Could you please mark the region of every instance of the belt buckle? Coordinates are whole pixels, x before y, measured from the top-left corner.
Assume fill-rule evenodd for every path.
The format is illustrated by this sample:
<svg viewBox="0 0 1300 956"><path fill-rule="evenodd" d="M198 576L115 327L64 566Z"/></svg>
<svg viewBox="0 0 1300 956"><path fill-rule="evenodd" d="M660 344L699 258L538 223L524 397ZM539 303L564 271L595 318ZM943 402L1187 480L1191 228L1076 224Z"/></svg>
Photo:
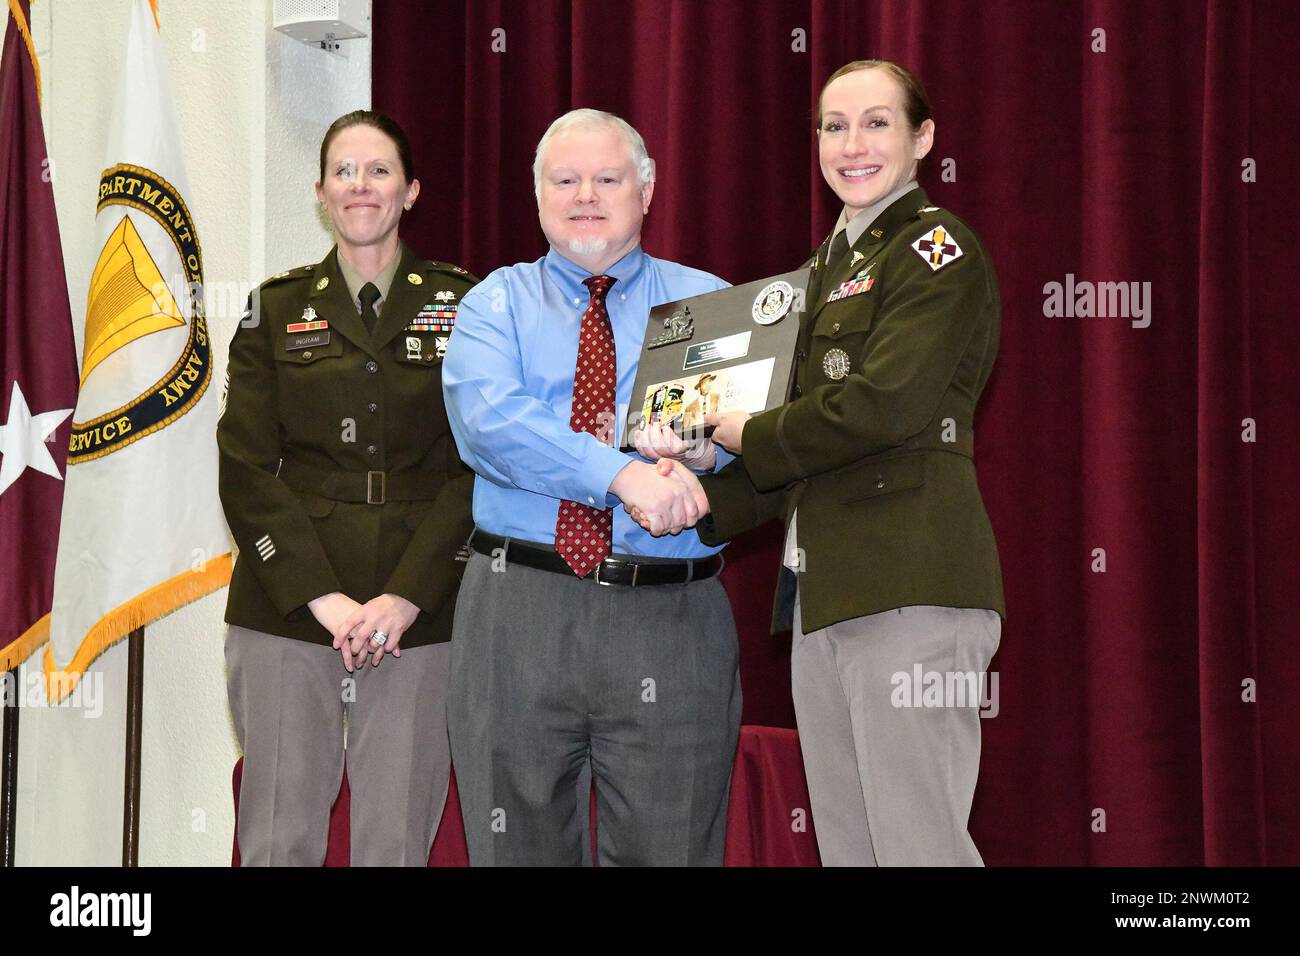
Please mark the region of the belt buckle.
<svg viewBox="0 0 1300 956"><path fill-rule="evenodd" d="M386 472L381 470L367 471L366 504L384 504L386 500ZM375 476L379 477L377 499L374 492L375 484Z"/></svg>
<svg viewBox="0 0 1300 956"><path fill-rule="evenodd" d="M605 563L603 559L595 568L594 577L597 585L609 587L620 586L626 586L633 587L637 586L637 580L640 564L638 563L632 563L633 571L632 576L632 580L629 584L621 585L617 582L610 582L602 580L600 576L600 569Z"/></svg>

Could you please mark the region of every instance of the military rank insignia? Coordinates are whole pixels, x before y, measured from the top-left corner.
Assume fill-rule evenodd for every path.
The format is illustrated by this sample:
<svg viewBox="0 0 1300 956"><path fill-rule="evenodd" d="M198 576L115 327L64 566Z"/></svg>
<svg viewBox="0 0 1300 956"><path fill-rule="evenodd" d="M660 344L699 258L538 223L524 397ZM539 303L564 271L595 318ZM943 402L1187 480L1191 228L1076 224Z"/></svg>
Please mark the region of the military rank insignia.
<svg viewBox="0 0 1300 956"><path fill-rule="evenodd" d="M870 290L874 284L874 278L869 275L860 274L856 279L843 282L840 286L830 293L826 301L830 303L855 295L864 293Z"/></svg>
<svg viewBox="0 0 1300 956"><path fill-rule="evenodd" d="M911 244L911 248L929 265L932 271L936 271L963 255L963 252L946 228L941 224L935 226L932 230Z"/></svg>

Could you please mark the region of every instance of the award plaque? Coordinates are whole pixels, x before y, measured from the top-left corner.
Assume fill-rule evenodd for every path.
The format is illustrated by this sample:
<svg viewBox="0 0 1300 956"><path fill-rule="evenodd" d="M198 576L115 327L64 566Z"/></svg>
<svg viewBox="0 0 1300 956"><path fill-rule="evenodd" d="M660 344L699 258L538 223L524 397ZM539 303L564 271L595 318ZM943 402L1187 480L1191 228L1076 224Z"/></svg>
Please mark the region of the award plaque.
<svg viewBox="0 0 1300 956"><path fill-rule="evenodd" d="M685 439L706 437L714 430L703 421L710 412L745 411L753 415L788 401L801 313L805 312L806 268L789 273L654 307L651 311L626 420L622 448L630 451L632 436L642 424L667 423Z"/></svg>

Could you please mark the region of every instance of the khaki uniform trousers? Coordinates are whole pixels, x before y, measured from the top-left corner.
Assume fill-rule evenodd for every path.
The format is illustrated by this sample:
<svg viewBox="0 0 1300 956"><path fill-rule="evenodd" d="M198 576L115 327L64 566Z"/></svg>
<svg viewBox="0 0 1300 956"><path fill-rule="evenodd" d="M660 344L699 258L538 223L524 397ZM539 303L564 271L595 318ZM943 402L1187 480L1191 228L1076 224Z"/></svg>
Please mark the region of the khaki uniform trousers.
<svg viewBox="0 0 1300 956"><path fill-rule="evenodd" d="M802 633L799 604L796 600L792 656L792 689L817 839L823 866L983 866L983 861L966 828L978 774L981 740L979 704L993 684L981 680L1000 642L1001 618L992 610L926 606L902 607L836 624L808 634Z"/></svg>
<svg viewBox="0 0 1300 956"><path fill-rule="evenodd" d="M385 657L377 668L367 663L349 675L335 649L230 625L225 645L231 713L244 758L237 831L242 866L321 866L326 856L330 812L340 789L344 767L345 713L347 741L346 757L351 800L350 837L351 865L426 866L446 799L450 770L445 708L451 647L447 643L404 649L400 658Z"/></svg>

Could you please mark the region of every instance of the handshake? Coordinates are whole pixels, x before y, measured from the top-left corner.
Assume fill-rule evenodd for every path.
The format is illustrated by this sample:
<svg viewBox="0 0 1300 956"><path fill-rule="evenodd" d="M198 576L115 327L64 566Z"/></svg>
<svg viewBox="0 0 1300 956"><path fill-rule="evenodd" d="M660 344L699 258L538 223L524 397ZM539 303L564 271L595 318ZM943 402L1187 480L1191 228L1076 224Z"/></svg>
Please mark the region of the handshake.
<svg viewBox="0 0 1300 956"><path fill-rule="evenodd" d="M657 425L637 431L633 441L639 453L654 463L632 461L617 474L610 487L611 492L622 500L624 508L638 524L656 537L668 534L675 535L694 525L710 511L708 499L692 468L711 469L716 459L716 452L710 440L688 444L664 426Z"/></svg>
<svg viewBox="0 0 1300 956"><path fill-rule="evenodd" d="M617 474L610 487L611 492L622 500L624 508L639 525L657 537L666 534L675 535L695 525L709 510L709 504L700 482L693 472L680 461L664 457L653 463L632 461Z"/></svg>
<svg viewBox="0 0 1300 956"><path fill-rule="evenodd" d="M655 536L678 533L693 526L711 510L708 498L693 470L711 471L716 463L717 445L736 455L741 453L744 426L751 417L747 412L732 412L706 414L705 422L714 428L712 437L690 442L685 441L666 425L658 424L637 430L633 439L637 452L654 464L632 461L618 473L609 490L622 500L626 511L645 529Z"/></svg>

